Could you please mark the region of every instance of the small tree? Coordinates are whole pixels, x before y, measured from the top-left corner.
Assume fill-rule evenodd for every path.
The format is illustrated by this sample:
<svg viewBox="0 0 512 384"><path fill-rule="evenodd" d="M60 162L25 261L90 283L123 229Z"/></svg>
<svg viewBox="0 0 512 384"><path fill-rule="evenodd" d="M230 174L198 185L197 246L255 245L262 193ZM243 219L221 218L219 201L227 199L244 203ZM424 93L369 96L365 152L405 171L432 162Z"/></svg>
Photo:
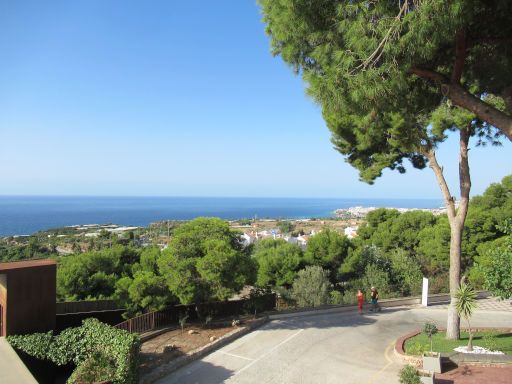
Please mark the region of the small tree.
<svg viewBox="0 0 512 384"><path fill-rule="evenodd" d="M422 332L424 334L429 338L431 348L430 352L432 353L433 349L432 342L432 336L438 333L438 329L435 323L431 321L430 322L426 322L423 327Z"/></svg>
<svg viewBox="0 0 512 384"><path fill-rule="evenodd" d="M327 304L329 299L329 272L318 266L309 266L299 272L297 277L293 283L292 296L300 307L312 306L313 307Z"/></svg>
<svg viewBox="0 0 512 384"><path fill-rule="evenodd" d="M473 313L477 306L476 299L476 293L473 288L462 280L458 289L455 296L456 301L455 306L458 314L467 321L468 325L469 332L468 351L473 351L472 340L473 336L469 319L470 319Z"/></svg>

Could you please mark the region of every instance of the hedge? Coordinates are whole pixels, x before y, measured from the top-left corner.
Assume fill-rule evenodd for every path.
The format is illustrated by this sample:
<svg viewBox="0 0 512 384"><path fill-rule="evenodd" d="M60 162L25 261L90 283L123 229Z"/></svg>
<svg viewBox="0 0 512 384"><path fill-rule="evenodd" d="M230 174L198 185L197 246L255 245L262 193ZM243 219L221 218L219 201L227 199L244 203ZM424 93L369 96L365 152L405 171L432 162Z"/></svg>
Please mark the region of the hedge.
<svg viewBox="0 0 512 384"><path fill-rule="evenodd" d="M76 365L76 369L68 380L69 384L103 381L110 381L114 384L136 384L138 380L138 373L140 340L138 336L102 323L95 318L83 320L82 326L66 329L57 336L53 336L52 332L15 336L8 336L7 339L14 348L39 359L50 361L58 365L64 365L72 362Z"/></svg>

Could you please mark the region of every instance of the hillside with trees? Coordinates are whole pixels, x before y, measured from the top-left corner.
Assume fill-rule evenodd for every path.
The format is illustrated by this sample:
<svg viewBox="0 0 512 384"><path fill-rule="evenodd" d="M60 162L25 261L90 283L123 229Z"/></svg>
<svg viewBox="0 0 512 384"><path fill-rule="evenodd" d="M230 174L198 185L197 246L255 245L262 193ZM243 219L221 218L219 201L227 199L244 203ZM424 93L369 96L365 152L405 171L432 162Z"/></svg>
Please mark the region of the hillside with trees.
<svg viewBox="0 0 512 384"><path fill-rule="evenodd" d="M255 245L243 246L240 232L231 228L227 222L216 218L198 218L176 227L168 247L162 251L159 247L115 244L111 247L58 257L58 299L63 300L76 300L113 298L127 310L127 316L164 308L172 304L185 304L228 299L236 294L246 285L275 290L291 301L340 304L354 303L357 289L367 290L373 285L378 287L382 297L397 297L420 294L422 276L430 278L431 293L448 292L450 231L446 215L436 216L428 212L416 211L401 213L393 209L378 209L369 213L356 238L350 239L328 227L310 238L308 244L304 249L283 239L266 239L258 241ZM483 195L474 197L471 201L462 244L462 273L468 276L473 287L491 289L503 297L510 296L510 285L505 277L511 264L510 239L510 220L512 216L512 176L506 176L502 182L490 185ZM312 287L323 287L321 298L305 292L308 280L305 276L310 276Z"/></svg>

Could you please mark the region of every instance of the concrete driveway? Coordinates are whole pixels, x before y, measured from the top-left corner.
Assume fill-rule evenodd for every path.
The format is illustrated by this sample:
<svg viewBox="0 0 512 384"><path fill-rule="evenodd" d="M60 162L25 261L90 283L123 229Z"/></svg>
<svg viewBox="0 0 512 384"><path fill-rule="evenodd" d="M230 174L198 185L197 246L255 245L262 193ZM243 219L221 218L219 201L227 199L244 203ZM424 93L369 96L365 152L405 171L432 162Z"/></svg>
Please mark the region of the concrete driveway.
<svg viewBox="0 0 512 384"><path fill-rule="evenodd" d="M276 383L290 383L297 384L314 383L359 384L363 383L394 384L398 383L398 372L402 366L394 356L393 349L396 338L415 329L420 328L426 320L434 320L440 326L445 326L447 309L442 307L420 308L405 308L399 307L386 309L379 313L368 313L363 315L343 312L338 313L299 315L295 317L273 320L262 327L207 356L182 368L157 382L159 384L206 384L229 383L247 384ZM512 326L512 313L503 311L477 311L472 322L472 326Z"/></svg>

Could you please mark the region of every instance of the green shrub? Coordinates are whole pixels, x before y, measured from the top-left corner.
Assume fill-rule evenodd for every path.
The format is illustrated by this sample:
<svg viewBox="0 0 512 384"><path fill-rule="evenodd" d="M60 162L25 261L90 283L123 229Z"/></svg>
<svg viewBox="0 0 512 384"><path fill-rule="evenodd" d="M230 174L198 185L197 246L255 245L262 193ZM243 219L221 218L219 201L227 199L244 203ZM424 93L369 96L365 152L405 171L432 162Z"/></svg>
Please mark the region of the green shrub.
<svg viewBox="0 0 512 384"><path fill-rule="evenodd" d="M140 340L138 336L113 327L91 318L84 320L82 326L67 329L57 336L52 336L51 332L17 336L9 336L8 341L15 348L41 360L47 360L59 365L63 365L73 362L77 367L67 383L75 383L74 377L85 377L85 372L95 378L102 377L108 374L108 379L114 384L135 384L138 380L138 358L140 347ZM102 362L98 366L98 370L92 369L94 362ZM85 363L86 367L80 367Z"/></svg>
<svg viewBox="0 0 512 384"><path fill-rule="evenodd" d="M407 347L406 353L409 355L421 356L424 352L428 350L428 345L420 343L420 342L417 341L413 344Z"/></svg>
<svg viewBox="0 0 512 384"><path fill-rule="evenodd" d="M498 345L497 332L490 332L485 334L482 338L485 344L486 348L492 351L495 351L499 349Z"/></svg>
<svg viewBox="0 0 512 384"><path fill-rule="evenodd" d="M7 339L11 345L11 346L28 354L29 355L42 360L48 360L47 356L52 347L53 335L51 331L47 333L36 333L28 335L20 336L8 336Z"/></svg>
<svg viewBox="0 0 512 384"><path fill-rule="evenodd" d="M115 377L116 371L115 361L104 353L99 351L96 351L81 364L76 368L68 380L68 382L77 384L78 383L96 383L108 380Z"/></svg>
<svg viewBox="0 0 512 384"><path fill-rule="evenodd" d="M405 367L400 370L399 377L399 383L402 384L419 384L421 383L420 378L417 371L414 367L410 365L406 365Z"/></svg>
<svg viewBox="0 0 512 384"><path fill-rule="evenodd" d="M293 281L292 296L297 303L299 307L313 307L327 304L329 299L329 287L330 285L328 277L328 271L325 270L318 266L309 266L298 272L297 278Z"/></svg>
<svg viewBox="0 0 512 384"><path fill-rule="evenodd" d="M340 291L334 290L330 292L329 296L329 303L335 305L343 304L343 295Z"/></svg>
<svg viewBox="0 0 512 384"><path fill-rule="evenodd" d="M349 305L353 305L357 304L357 300L356 293L351 291L347 291L343 294L342 303L342 304Z"/></svg>

